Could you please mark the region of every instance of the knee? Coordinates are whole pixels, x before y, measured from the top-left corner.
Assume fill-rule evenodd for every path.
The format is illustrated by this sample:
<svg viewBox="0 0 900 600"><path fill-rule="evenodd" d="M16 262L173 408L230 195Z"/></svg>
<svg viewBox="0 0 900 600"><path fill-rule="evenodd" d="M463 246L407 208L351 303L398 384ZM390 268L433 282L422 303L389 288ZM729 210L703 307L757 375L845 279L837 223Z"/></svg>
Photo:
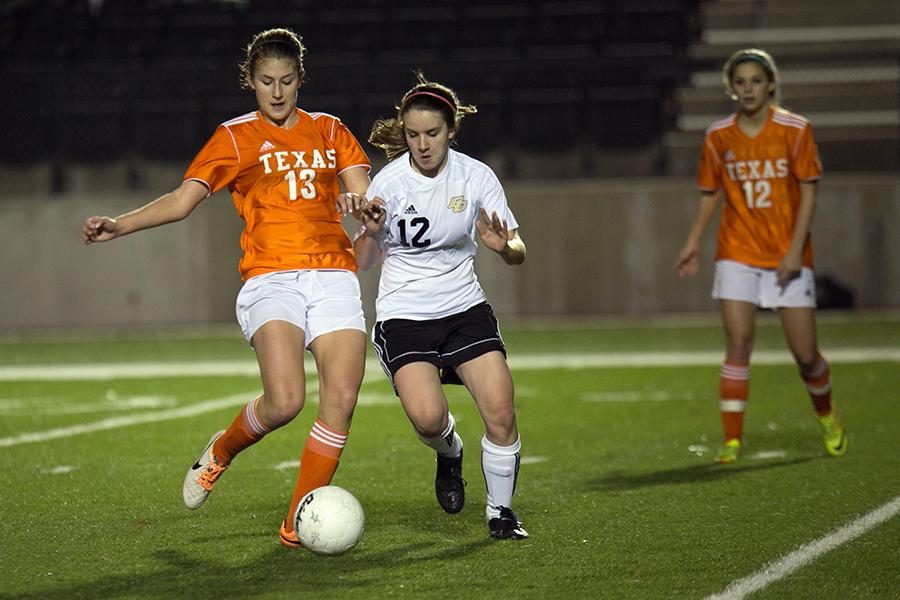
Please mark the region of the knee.
<svg viewBox="0 0 900 600"><path fill-rule="evenodd" d="M304 406L304 393L302 389L285 389L277 391L266 393L257 408L262 419L272 428L283 426L293 420Z"/></svg>
<svg viewBox="0 0 900 600"><path fill-rule="evenodd" d="M358 399L359 390L359 386L350 385L345 383L336 385L332 384L324 385L320 380L319 397L320 405L325 406L331 411L337 411L343 413L352 414Z"/></svg>
<svg viewBox="0 0 900 600"><path fill-rule="evenodd" d="M731 362L742 364L750 362L749 361L752 349L752 337L740 337L728 340L727 353L727 359Z"/></svg>
<svg viewBox="0 0 900 600"><path fill-rule="evenodd" d="M509 445L518 437L515 412L512 404L494 412L487 418L485 418L485 431L489 440L502 445Z"/></svg>
<svg viewBox="0 0 900 600"><path fill-rule="evenodd" d="M805 376L813 375L817 369L819 362L819 357L818 352L811 353L795 354L795 360L802 375Z"/></svg>
<svg viewBox="0 0 900 600"><path fill-rule="evenodd" d="M443 434L448 422L448 418L445 411L439 410L420 410L408 415L411 422L418 435L422 438L430 439L435 438Z"/></svg>

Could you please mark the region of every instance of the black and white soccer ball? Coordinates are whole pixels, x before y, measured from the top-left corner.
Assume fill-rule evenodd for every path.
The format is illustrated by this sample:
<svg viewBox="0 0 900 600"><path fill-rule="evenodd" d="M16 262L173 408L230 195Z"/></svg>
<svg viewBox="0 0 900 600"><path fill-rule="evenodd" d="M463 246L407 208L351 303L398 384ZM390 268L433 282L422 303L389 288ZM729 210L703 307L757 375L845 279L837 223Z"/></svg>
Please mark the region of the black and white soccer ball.
<svg viewBox="0 0 900 600"><path fill-rule="evenodd" d="M355 547L363 535L365 518L363 509L359 501L348 491L338 486L330 485L317 488L304 496L299 505L294 517L294 525L302 546L315 554L334 555L341 554Z"/></svg>

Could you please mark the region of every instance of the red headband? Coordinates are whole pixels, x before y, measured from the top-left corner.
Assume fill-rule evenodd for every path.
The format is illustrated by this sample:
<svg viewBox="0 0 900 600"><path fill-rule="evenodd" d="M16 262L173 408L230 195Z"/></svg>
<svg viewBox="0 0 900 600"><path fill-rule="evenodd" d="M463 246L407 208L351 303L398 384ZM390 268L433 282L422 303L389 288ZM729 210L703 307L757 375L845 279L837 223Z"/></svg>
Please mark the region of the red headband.
<svg viewBox="0 0 900 600"><path fill-rule="evenodd" d="M426 91L416 91L411 93L404 97L402 104L405 106L411 98L420 95L425 95L433 97L438 99L442 101L448 105L453 113L456 114L456 108L451 101L440 95L432 92Z"/></svg>

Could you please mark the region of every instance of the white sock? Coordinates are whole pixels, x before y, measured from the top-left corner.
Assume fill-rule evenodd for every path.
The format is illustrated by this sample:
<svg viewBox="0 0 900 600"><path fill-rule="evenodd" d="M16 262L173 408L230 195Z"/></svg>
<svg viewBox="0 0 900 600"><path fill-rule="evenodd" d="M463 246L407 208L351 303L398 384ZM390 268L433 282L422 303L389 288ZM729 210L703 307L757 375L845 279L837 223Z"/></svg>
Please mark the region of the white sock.
<svg viewBox="0 0 900 600"><path fill-rule="evenodd" d="M498 517L500 506L512 508L512 499L515 489L520 459L519 453L521 446L519 437L511 446L499 446L491 442L484 436L481 443L482 447L482 467L487 489L487 503L486 512L488 520Z"/></svg>
<svg viewBox="0 0 900 600"><path fill-rule="evenodd" d="M448 425L438 437L429 438L419 435L419 439L425 444L429 446L442 456L449 457L458 457L462 451L463 445L460 437L455 430L455 420L452 414L448 412Z"/></svg>

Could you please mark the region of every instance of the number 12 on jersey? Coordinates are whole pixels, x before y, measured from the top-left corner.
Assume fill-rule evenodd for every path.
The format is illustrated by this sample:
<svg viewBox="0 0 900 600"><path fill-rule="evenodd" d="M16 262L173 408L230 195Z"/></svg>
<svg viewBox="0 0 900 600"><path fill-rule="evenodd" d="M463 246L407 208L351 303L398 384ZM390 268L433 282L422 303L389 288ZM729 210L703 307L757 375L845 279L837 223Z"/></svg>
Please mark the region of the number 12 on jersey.
<svg viewBox="0 0 900 600"><path fill-rule="evenodd" d="M759 180L749 180L744 182L742 186L747 206L749 209L760 208L766 208L771 206L771 185L768 180L761 179Z"/></svg>
<svg viewBox="0 0 900 600"><path fill-rule="evenodd" d="M430 225L429 220L425 217L414 217L409 223L411 232L413 232L411 244L408 240L407 233L407 223L406 219L400 219L398 223L400 242L402 246L408 247L412 246L418 248L426 247L432 243L430 239L422 239Z"/></svg>

